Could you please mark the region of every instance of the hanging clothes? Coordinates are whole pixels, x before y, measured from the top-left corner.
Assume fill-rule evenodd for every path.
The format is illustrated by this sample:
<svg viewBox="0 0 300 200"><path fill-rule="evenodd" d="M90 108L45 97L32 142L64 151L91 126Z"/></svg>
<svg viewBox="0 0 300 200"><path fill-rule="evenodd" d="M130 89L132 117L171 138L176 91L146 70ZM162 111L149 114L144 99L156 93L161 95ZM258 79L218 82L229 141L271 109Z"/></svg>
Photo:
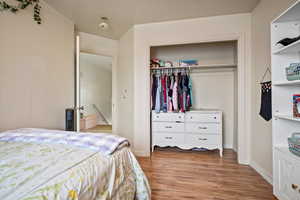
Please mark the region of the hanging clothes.
<svg viewBox="0 0 300 200"><path fill-rule="evenodd" d="M192 90L192 81L190 75L188 75L188 81L189 79L188 83L189 81L188 85L188 89L189 101L189 110L191 108L193 104L192 99L193 99Z"/></svg>
<svg viewBox="0 0 300 200"><path fill-rule="evenodd" d="M151 92L152 97L151 100L152 110L155 110L156 100L156 92L158 84L157 83L157 78L154 73L152 76L151 83L152 81Z"/></svg>
<svg viewBox="0 0 300 200"><path fill-rule="evenodd" d="M180 72L176 74L165 74L157 75L153 74L151 78L151 108L157 112L185 112L191 109L192 103L192 93L191 95L192 88L192 84L190 78L187 74Z"/></svg>
<svg viewBox="0 0 300 200"><path fill-rule="evenodd" d="M176 75L174 80L173 89L172 95L173 107L173 111L178 112L178 75Z"/></svg>
<svg viewBox="0 0 300 200"><path fill-rule="evenodd" d="M155 110L158 114L160 112L161 98L161 85L160 76L158 76L157 79L157 87L156 91L155 104Z"/></svg>

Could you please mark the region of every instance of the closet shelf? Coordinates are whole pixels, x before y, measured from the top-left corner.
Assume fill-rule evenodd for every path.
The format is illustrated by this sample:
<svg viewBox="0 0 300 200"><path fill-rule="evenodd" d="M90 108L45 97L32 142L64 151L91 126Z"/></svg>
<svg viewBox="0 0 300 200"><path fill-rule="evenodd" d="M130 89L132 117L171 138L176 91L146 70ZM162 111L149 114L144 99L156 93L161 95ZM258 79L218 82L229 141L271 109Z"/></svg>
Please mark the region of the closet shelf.
<svg viewBox="0 0 300 200"><path fill-rule="evenodd" d="M300 80L297 80L293 81L279 81L273 82L273 85L276 86L287 86L300 85Z"/></svg>
<svg viewBox="0 0 300 200"><path fill-rule="evenodd" d="M273 52L274 55L283 54L291 53L295 53L300 52L300 40L298 40L298 41L291 44L280 49Z"/></svg>
<svg viewBox="0 0 300 200"><path fill-rule="evenodd" d="M194 66L180 67L158 67L160 68L155 67L149 68L152 70L156 70L173 69L197 69L206 68L204 69L213 68L236 68L237 66L237 64L201 64L199 65Z"/></svg>
<svg viewBox="0 0 300 200"><path fill-rule="evenodd" d="M275 114L274 116L280 119L289 120L293 121L297 121L300 122L300 118L296 118L291 115L281 114L277 113L279 114Z"/></svg>

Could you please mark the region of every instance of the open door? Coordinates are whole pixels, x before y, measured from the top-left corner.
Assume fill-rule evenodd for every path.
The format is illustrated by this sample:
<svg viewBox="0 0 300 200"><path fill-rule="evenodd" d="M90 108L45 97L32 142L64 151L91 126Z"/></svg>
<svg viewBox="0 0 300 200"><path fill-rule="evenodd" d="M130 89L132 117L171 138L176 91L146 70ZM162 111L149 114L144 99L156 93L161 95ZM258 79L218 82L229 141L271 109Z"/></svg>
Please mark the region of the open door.
<svg viewBox="0 0 300 200"><path fill-rule="evenodd" d="M80 38L77 34L76 39L76 50L75 55L76 53L75 70L75 130L76 132L80 132Z"/></svg>

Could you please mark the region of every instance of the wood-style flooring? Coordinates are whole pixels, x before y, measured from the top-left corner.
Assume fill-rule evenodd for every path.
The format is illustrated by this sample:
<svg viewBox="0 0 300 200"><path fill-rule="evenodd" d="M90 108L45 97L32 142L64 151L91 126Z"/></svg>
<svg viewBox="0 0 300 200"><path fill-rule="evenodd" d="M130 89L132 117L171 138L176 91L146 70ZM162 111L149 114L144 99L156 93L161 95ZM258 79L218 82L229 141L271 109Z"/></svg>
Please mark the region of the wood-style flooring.
<svg viewBox="0 0 300 200"><path fill-rule="evenodd" d="M179 152L172 149L154 150L151 158L137 158L150 182L152 190L152 200L225 200L277 200L272 194L272 186L261 177L255 170L248 166L240 165L237 162L237 157L235 152L230 150L225 150L223 158L220 158L218 152Z"/></svg>
<svg viewBox="0 0 300 200"><path fill-rule="evenodd" d="M93 128L82 130L82 132L86 132L97 133L112 133L112 126L110 125L98 125L94 127Z"/></svg>

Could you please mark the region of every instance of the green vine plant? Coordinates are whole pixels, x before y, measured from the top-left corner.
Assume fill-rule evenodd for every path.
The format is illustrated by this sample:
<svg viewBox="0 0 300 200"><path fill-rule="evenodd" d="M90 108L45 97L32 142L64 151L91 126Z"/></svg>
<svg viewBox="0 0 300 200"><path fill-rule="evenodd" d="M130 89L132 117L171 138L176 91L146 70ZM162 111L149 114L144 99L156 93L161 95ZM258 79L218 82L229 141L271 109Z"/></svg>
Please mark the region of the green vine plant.
<svg viewBox="0 0 300 200"><path fill-rule="evenodd" d="M16 14L18 11L26 9L28 6L32 5L34 10L33 17L34 20L37 24L41 24L42 20L40 16L41 7L39 4L39 0L14 0L18 2L16 5L11 5L9 4L5 1L0 1L0 11L9 11Z"/></svg>

